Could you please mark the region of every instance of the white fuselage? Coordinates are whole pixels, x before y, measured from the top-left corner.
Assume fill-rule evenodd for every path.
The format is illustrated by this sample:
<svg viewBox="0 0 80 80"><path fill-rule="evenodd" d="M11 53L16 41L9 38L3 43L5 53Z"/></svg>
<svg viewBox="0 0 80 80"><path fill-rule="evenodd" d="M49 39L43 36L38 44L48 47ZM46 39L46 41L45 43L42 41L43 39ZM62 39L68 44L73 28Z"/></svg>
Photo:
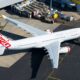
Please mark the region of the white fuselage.
<svg viewBox="0 0 80 80"><path fill-rule="evenodd" d="M62 42L73 39L80 37L80 28L73 28L75 29L71 29L57 32L47 34L34 37L22 39L21 40L9 41L10 45L11 43L11 47L8 48L10 49L21 49L34 48L32 47L36 48L40 48L50 44L53 42L58 41Z"/></svg>

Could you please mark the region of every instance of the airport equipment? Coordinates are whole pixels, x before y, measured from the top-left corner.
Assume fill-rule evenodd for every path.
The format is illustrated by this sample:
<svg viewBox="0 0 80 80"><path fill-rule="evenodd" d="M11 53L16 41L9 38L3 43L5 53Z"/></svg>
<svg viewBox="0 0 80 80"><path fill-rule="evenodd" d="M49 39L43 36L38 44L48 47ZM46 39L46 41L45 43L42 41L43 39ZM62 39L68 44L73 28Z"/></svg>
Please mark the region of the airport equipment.
<svg viewBox="0 0 80 80"><path fill-rule="evenodd" d="M65 20L70 21L72 20L72 17L71 16L67 16L58 11L59 10L53 9L50 5L50 7L46 5L42 2L36 1L37 0L33 0L28 2L26 1L22 2L11 6L11 10L15 13L21 16L25 16L29 18L36 18L41 20L42 21L54 22L55 20L60 18Z"/></svg>
<svg viewBox="0 0 80 80"><path fill-rule="evenodd" d="M52 15L51 15L51 13L50 13L50 16L52 16L52 19L56 20L56 19L62 19L62 20L66 20L66 21L73 21L74 20L74 17L73 16L69 16L70 15L64 14L63 12L57 10L54 10L54 12L52 13ZM54 13L55 13L55 14ZM53 15L54 14L54 15ZM49 15L48 16L49 16Z"/></svg>
<svg viewBox="0 0 80 80"><path fill-rule="evenodd" d="M52 4L50 5L55 7L56 6L59 8L61 8L65 10L65 9L69 9L78 10L76 11L80 12L80 0L37 0L40 1L44 2L49 5Z"/></svg>
<svg viewBox="0 0 80 80"><path fill-rule="evenodd" d="M70 10L72 8L78 11L80 11L80 0L52 0L52 4L53 4L54 7L57 6L62 8L63 9L69 8ZM44 0L45 3L50 4L50 2L51 0Z"/></svg>
<svg viewBox="0 0 80 80"><path fill-rule="evenodd" d="M11 8L12 11L18 14L20 13L20 15L24 15L25 13L26 17L28 14L28 17L33 17L40 18L42 16L46 16L44 15L48 14L49 7L46 5L44 3L33 0L29 2L27 2L27 1L19 3L19 4L12 5Z"/></svg>
<svg viewBox="0 0 80 80"><path fill-rule="evenodd" d="M63 13L61 11L55 10L53 9L51 12L53 12L53 13L50 13L51 16L52 16L53 19L55 20L56 19L60 18L60 19L66 20L66 21L73 21L74 20L74 17L73 16L70 16ZM50 3L50 9L52 9L53 8L53 3L56 4L56 2L53 2L53 0L44 0L45 3L47 2L48 5ZM54 0L54 1L57 1L57 0ZM58 0L59 1L59 0ZM66 2L66 1L65 1ZM55 13L55 14L54 13ZM52 14L52 15L51 14ZM54 14L54 15L53 15Z"/></svg>
<svg viewBox="0 0 80 80"><path fill-rule="evenodd" d="M59 11L58 12L60 19L66 20L67 21L71 21L75 20L73 16L70 16Z"/></svg>
<svg viewBox="0 0 80 80"><path fill-rule="evenodd" d="M18 40L14 40L12 41L6 38L1 34L0 37L0 55L3 55L5 50L5 49L18 50L30 48L43 48L47 49L47 51L49 54L49 56L53 66L53 68L58 68L59 60L59 55L61 54L70 52L71 48L68 46L61 47L61 43L65 41L71 40L74 39L72 40L79 38L80 38L80 28L75 28L67 30L57 32L51 33L49 31L49 33L38 29L31 26L23 23L11 18L7 17L3 15L2 16L3 18L8 21L14 24L16 28L17 27L20 28L31 33L34 37L27 38Z"/></svg>
<svg viewBox="0 0 80 80"><path fill-rule="evenodd" d="M77 5L70 0L52 0L52 4L55 5L59 5L59 8L61 6L63 8L70 7L68 8L74 7ZM51 0L45 0L44 2L48 4L49 4Z"/></svg>
<svg viewBox="0 0 80 80"><path fill-rule="evenodd" d="M32 10L33 12L32 8L30 9L31 8L25 9L28 7L26 6L30 6L28 5L32 3L36 0L28 0L24 1L20 3L12 5L11 6L11 11L12 11L17 14L21 16L26 16L30 18L32 17Z"/></svg>
<svg viewBox="0 0 80 80"><path fill-rule="evenodd" d="M8 6L22 1L24 0L0 0L0 9Z"/></svg>
<svg viewBox="0 0 80 80"><path fill-rule="evenodd" d="M35 0L31 1L27 3L27 1L16 4L11 6L11 10L15 13L19 15L28 16L26 17L33 18L31 17L36 18L37 18L41 20L47 20L51 21L51 20L48 15L51 14L55 15L53 14L55 14L54 9L52 13L50 9L50 8L42 2L34 1ZM29 3L29 4L28 5L28 3Z"/></svg>
<svg viewBox="0 0 80 80"><path fill-rule="evenodd" d="M68 8L74 7L77 5L70 0L53 0L53 2L57 2L62 5L60 6L63 8L70 7Z"/></svg>

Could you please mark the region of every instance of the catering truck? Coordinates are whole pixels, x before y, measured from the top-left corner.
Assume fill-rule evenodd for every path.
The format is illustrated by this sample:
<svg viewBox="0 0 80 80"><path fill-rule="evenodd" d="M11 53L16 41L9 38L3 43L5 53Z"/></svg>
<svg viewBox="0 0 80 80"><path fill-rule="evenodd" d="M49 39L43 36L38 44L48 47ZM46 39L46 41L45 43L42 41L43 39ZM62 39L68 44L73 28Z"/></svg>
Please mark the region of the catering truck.
<svg viewBox="0 0 80 80"><path fill-rule="evenodd" d="M24 0L0 0L0 9L8 6L22 1Z"/></svg>

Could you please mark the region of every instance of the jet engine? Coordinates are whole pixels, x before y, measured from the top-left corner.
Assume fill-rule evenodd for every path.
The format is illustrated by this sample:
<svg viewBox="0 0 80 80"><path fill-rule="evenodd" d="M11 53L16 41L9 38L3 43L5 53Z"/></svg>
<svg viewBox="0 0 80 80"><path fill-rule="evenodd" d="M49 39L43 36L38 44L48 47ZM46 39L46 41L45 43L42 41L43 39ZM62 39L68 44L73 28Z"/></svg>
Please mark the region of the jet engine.
<svg viewBox="0 0 80 80"><path fill-rule="evenodd" d="M61 47L60 51L58 52L61 53L69 53L71 50L72 49L68 46L64 47Z"/></svg>

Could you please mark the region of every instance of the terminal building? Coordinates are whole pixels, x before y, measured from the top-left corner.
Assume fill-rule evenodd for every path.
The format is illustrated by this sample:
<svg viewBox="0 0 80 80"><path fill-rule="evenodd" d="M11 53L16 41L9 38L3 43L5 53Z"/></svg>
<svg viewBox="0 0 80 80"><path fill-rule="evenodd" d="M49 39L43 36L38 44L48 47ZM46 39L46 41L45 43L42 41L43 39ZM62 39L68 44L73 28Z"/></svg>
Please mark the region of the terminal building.
<svg viewBox="0 0 80 80"><path fill-rule="evenodd" d="M22 1L24 0L0 0L0 9L8 6Z"/></svg>

